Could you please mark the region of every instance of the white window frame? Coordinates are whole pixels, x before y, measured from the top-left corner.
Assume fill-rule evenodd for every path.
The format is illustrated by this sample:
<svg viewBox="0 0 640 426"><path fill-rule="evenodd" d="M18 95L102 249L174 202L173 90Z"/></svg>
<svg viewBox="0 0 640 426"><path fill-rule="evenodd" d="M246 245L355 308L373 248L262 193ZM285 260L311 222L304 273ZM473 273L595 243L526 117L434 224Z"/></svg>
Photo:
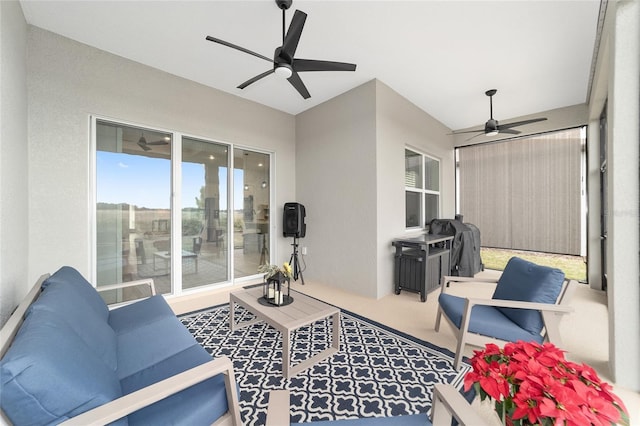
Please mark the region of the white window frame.
<svg viewBox="0 0 640 426"><path fill-rule="evenodd" d="M433 155L426 154L417 149L409 146L404 147L405 152L408 151L421 156L421 172L420 187L414 187L406 186L406 173L407 171L405 163L405 198L406 200L406 193L411 192L420 194L420 214L419 223L422 225L414 226L406 226L406 212L407 206L405 201L405 230L410 231L424 229L426 226L426 210L425 195L429 194L438 196L437 217L441 217L441 193L442 175L441 160ZM425 189L426 163L426 159L435 161L438 165L438 190Z"/></svg>

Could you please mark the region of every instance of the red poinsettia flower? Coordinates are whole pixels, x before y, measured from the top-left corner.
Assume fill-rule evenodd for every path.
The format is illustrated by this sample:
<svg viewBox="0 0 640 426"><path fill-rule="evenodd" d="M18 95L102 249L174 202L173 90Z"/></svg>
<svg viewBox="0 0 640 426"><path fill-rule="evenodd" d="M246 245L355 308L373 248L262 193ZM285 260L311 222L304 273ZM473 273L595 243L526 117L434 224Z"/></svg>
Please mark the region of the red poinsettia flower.
<svg viewBox="0 0 640 426"><path fill-rule="evenodd" d="M507 343L503 349L494 344L488 344L483 351L475 351L471 363L473 370L466 375L464 380L465 390L475 387L483 400L488 397L494 401L496 410L503 420L510 419L521 425L546 425L551 424L560 426L583 425L611 425L617 423L628 424L628 415L624 404L612 391L612 387L607 383L602 381L591 367L570 362L564 358L564 352L550 343L540 344L533 342Z"/></svg>

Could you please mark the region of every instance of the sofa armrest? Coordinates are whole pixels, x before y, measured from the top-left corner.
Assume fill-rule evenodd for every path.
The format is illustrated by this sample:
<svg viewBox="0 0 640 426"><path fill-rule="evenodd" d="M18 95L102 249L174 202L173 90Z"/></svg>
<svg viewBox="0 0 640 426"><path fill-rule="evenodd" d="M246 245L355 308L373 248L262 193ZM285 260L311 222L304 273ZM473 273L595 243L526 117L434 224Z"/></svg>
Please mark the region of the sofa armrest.
<svg viewBox="0 0 640 426"><path fill-rule="evenodd" d="M154 282L152 278L143 279L114 284L97 287L96 290L99 292L105 291L116 290L124 288L133 287L143 285L149 286L152 295L156 295L156 292Z"/></svg>
<svg viewBox="0 0 640 426"><path fill-rule="evenodd" d="M195 367L149 386L83 413L60 424L67 426L73 426L104 425L115 421L136 411L221 373L225 374L225 384L229 409L230 424L240 426L241 420L238 402L238 395L232 361L226 357L220 357Z"/></svg>
<svg viewBox="0 0 640 426"><path fill-rule="evenodd" d="M434 387L434 394L432 411L431 416L433 426L450 426L452 423L452 419L456 419L461 426L466 426L485 425L486 423L454 387L448 384L436 384Z"/></svg>
<svg viewBox="0 0 640 426"><path fill-rule="evenodd" d="M42 283L49 278L50 274L43 274L32 287L24 298L11 314L9 318L0 330L0 359L6 353L24 320L24 316L30 306L40 295Z"/></svg>

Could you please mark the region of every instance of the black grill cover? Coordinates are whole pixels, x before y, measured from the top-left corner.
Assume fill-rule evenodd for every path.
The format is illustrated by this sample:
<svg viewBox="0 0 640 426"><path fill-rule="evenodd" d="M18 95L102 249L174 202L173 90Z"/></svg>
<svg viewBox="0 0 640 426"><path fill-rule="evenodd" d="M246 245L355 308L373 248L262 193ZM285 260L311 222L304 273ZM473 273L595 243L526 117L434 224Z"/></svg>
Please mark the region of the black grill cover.
<svg viewBox="0 0 640 426"><path fill-rule="evenodd" d="M480 231L476 226L468 223L466 224L454 219L433 219L429 225L429 234L453 235L454 237L451 246L451 275L471 277L484 269L481 259L480 252Z"/></svg>

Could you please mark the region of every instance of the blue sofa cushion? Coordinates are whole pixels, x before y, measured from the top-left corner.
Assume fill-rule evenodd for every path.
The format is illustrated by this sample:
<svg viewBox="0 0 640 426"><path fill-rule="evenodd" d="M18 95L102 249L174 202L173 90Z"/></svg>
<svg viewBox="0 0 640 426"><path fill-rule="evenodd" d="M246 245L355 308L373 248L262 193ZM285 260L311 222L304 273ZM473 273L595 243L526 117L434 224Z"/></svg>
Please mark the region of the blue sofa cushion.
<svg viewBox="0 0 640 426"><path fill-rule="evenodd" d="M111 370L115 371L117 367L117 345L116 334L107 322L106 318L95 310L87 299L88 292L83 291L80 286L75 283L59 281L46 286L39 297L29 308L27 315L36 310L47 310L62 319L87 345L90 349L96 353ZM91 291L95 293L93 287Z"/></svg>
<svg viewBox="0 0 640 426"><path fill-rule="evenodd" d="M228 406L223 373L207 380L129 415L128 419L129 425L155 425L166 424L205 425L211 424L228 410ZM179 353L156 364L125 378L121 381L123 392L127 394L204 363L213 359L199 344L195 344Z"/></svg>
<svg viewBox="0 0 640 426"><path fill-rule="evenodd" d="M109 322L116 333L118 365L117 374L119 379L122 379L152 366L198 343L191 334L177 318L166 302L163 296L158 295L111 311Z"/></svg>
<svg viewBox="0 0 640 426"><path fill-rule="evenodd" d="M521 301L555 304L562 288L564 280L564 273L559 269L538 265L516 257L512 257L507 264L499 280L493 296L494 299ZM504 308L498 308L502 313L522 328L532 333L540 333L544 324L539 311L522 309Z"/></svg>
<svg viewBox="0 0 640 426"><path fill-rule="evenodd" d="M516 341L520 340L529 341L535 341L542 343L543 337L538 333L531 333L521 328L507 317L498 309L494 307L481 305L477 305L472 308L469 329L470 332L509 341ZM462 315L465 307L466 299L461 297L455 296L450 294L442 293L439 297L439 304L448 318L459 328L462 321Z"/></svg>
<svg viewBox="0 0 640 426"><path fill-rule="evenodd" d="M114 309L109 312L108 323L117 334L125 333L148 324L151 324L160 319L167 318L171 318L175 320L176 316L162 295L156 295L146 299L139 300L134 303Z"/></svg>
<svg viewBox="0 0 640 426"><path fill-rule="evenodd" d="M44 290L51 285L65 284L73 286L75 290L79 293L87 305L106 321L109 315L109 310L106 304L94 287L74 268L65 265L52 275L41 285Z"/></svg>
<svg viewBox="0 0 640 426"><path fill-rule="evenodd" d="M26 318L9 349L0 363L0 385L2 389L1 405L4 411L14 424L55 424L117 398L122 395L121 387L115 373L105 365L75 332L59 317L46 310L34 310ZM126 418L119 423L126 424Z"/></svg>

